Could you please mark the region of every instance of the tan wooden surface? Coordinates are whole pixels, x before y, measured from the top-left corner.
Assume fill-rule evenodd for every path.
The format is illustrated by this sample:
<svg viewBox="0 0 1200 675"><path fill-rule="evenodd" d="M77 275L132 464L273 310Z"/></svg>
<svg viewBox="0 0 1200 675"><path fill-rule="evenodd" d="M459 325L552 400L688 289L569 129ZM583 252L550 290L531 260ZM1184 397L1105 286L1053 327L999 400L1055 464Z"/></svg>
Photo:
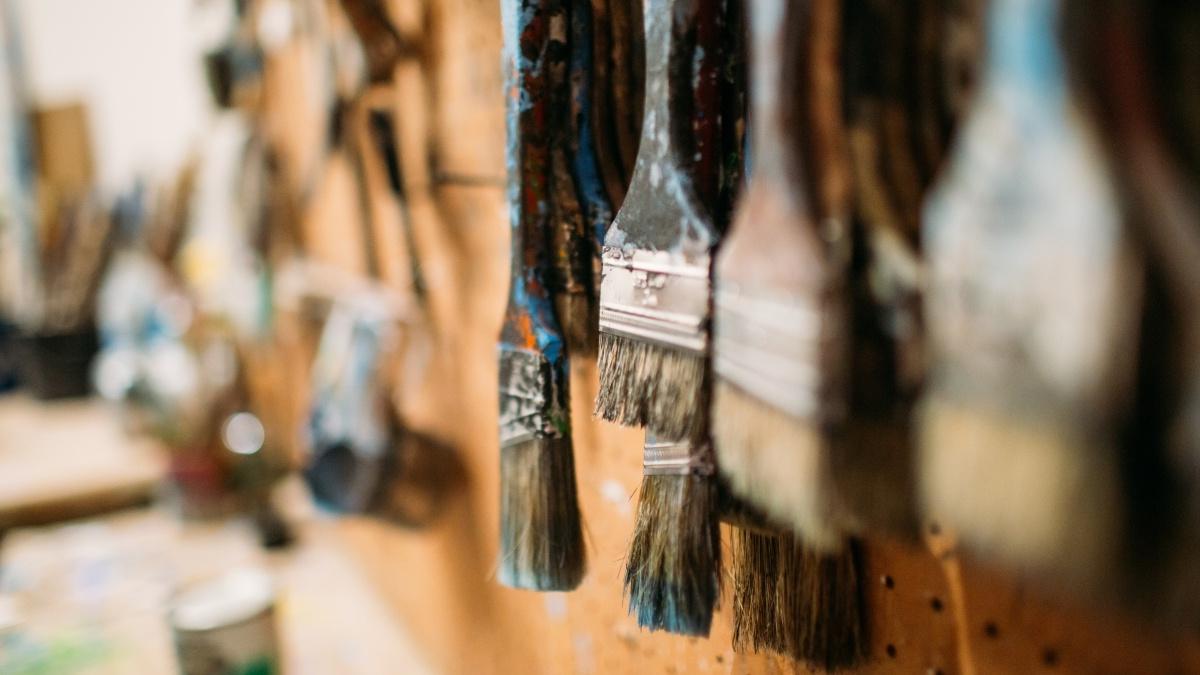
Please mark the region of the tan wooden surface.
<svg viewBox="0 0 1200 675"><path fill-rule="evenodd" d="M426 328L413 332L410 342L425 346L395 363L406 374L396 399L409 425L452 443L467 477L440 520L427 530L411 531L364 519L347 520L340 526L346 543L382 597L401 615L435 670L448 673L788 673L808 670L775 657L732 653L728 611L720 612L709 640L644 633L626 613L621 588L624 555L633 524L640 473L641 433L592 420L590 413L597 382L594 361L573 362L571 383L577 472L589 551L589 572L581 587L571 594L541 594L505 589L494 581L498 531L498 465L495 343L507 290L508 228L502 183L504 130L498 3L492 0L391 0L393 14L404 33L422 41L422 58L398 68L395 100L418 249L430 289L430 311ZM868 603L871 614L871 659L861 673L987 673L1200 672L1196 646L1097 613L1058 608L1007 578L959 561L943 542L924 546L872 541L867 545ZM319 202L305 219L311 255L351 269L359 264L352 195L345 168L334 163L321 181ZM268 101L268 114L282 120L306 117L288 110L304 97L287 94L305 56L277 55L276 98ZM313 328L295 317L284 317L278 333L283 347L298 362L311 352ZM279 125L273 129L295 157L312 156L301 149L308 132L299 126ZM431 168L478 178L472 185L436 184ZM296 412L302 409L303 392L297 391Z"/></svg>
<svg viewBox="0 0 1200 675"><path fill-rule="evenodd" d="M244 565L264 569L273 577L277 588L276 622L284 671L293 675L383 675L400 672L422 675L433 672L402 622L380 598L348 555L337 526L306 508L306 497L297 483L286 501L299 533L297 546L283 553L264 554L253 531L246 522L183 523L163 510L143 509L46 528L15 530L7 539L0 562L5 571L0 600L0 672L99 675L171 674L178 671L166 610L170 595L178 588Z"/></svg>
<svg viewBox="0 0 1200 675"><path fill-rule="evenodd" d="M0 396L0 528L47 521L146 500L165 471L165 457L154 441L130 439L121 428L115 409L97 400L68 401L43 403L18 395Z"/></svg>

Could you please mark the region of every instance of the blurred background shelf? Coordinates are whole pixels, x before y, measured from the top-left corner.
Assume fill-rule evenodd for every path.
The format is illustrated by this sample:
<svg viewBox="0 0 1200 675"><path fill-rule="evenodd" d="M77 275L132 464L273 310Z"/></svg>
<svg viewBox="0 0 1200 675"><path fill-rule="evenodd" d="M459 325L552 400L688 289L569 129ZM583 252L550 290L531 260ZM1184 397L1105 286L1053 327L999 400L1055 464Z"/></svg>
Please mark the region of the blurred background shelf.
<svg viewBox="0 0 1200 675"><path fill-rule="evenodd" d="M96 400L76 400L48 403L36 401L23 395L0 397L0 531L16 526L44 523L146 502L164 477L166 462L164 452L156 442L145 437L135 438L126 433L112 407Z"/></svg>

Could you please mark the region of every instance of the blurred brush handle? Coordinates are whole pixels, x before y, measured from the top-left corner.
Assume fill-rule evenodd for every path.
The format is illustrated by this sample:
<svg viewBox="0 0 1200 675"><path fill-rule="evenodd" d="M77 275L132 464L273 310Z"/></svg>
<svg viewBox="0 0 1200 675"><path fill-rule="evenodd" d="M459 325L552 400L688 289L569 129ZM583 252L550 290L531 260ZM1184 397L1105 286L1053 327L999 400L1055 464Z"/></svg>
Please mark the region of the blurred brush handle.
<svg viewBox="0 0 1200 675"><path fill-rule="evenodd" d="M545 2L538 0L502 0L506 89L506 154L508 181L507 194L511 228L511 275L509 297L500 338L500 431L502 447L539 437L563 437L569 433L564 342L546 281L550 265L547 235L547 221L550 210L549 94L548 49L550 42L550 17Z"/></svg>
<svg viewBox="0 0 1200 675"><path fill-rule="evenodd" d="M812 107L805 79L806 55L819 25L813 21L817 3L798 0L752 0L750 4L751 62L752 171L749 184L716 263L714 367L719 376L781 410L798 417L831 416L842 409L839 382L842 344L845 340L843 278L845 255L833 255L845 248L845 228L838 225L819 230L805 186L803 142L799 127L806 105Z"/></svg>

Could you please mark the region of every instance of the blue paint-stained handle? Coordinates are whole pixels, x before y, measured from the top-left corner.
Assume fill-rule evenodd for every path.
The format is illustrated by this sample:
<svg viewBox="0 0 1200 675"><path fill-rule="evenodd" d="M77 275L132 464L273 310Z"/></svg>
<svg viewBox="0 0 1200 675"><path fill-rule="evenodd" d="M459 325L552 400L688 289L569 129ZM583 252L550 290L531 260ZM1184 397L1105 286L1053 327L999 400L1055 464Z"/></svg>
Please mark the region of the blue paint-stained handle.
<svg viewBox="0 0 1200 675"><path fill-rule="evenodd" d="M505 421L519 418L528 422L532 414L538 418L536 436L565 436L568 429L565 345L546 282L550 269L548 226L550 190L549 111L550 93L547 50L550 41L549 22L550 9L548 0L501 0L504 35L504 55L506 75L506 155L512 251L510 293L499 344L502 440L516 442L525 437L504 428ZM514 366L514 361L540 360L544 365L536 370L542 373L538 395L530 397L524 384L504 381L530 369Z"/></svg>
<svg viewBox="0 0 1200 675"><path fill-rule="evenodd" d="M613 213L601 178L592 125L593 49L593 23L592 6L590 0L572 0L570 27L571 55L570 67L572 122L574 130L572 168L581 204L588 220L592 225L597 247L602 247L606 230L611 222Z"/></svg>

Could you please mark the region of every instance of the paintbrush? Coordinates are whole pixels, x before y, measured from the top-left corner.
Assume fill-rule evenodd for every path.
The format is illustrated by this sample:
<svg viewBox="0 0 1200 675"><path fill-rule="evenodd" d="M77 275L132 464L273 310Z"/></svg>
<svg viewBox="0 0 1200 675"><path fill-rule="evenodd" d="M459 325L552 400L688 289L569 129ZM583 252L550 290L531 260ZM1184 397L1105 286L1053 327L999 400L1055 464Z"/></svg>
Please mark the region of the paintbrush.
<svg viewBox="0 0 1200 675"><path fill-rule="evenodd" d="M647 50L646 109L639 154L629 192L606 236L602 256L599 371L600 383L595 412L604 419L632 426L645 426L658 438L703 440L707 432L707 364L711 251L719 237L683 163L686 152L680 142L690 131L691 119L681 112L675 91L685 87L688 61L680 44L683 26L673 26L671 20L694 21L699 7L690 0L651 0L645 7L645 30Z"/></svg>
<svg viewBox="0 0 1200 675"><path fill-rule="evenodd" d="M571 31L570 0L554 0L546 5L549 14L550 41L547 51L547 71L549 94L550 211L549 236L552 253L552 273L547 279L569 354L575 355L594 354L596 349L596 313L593 277L596 252L594 229L587 221L579 197L571 160L568 156L576 134L572 108L573 72L570 61L575 48L568 40Z"/></svg>
<svg viewBox="0 0 1200 675"><path fill-rule="evenodd" d="M580 583L584 572L585 558L575 481L568 406L567 367L564 344L546 282L549 264L547 242L549 160L547 119L550 101L547 76L550 14L545 4L534 0L503 0L502 9L506 73L508 196L512 233L512 269L509 299L499 343L501 515L499 580L507 586L538 590L570 590Z"/></svg>
<svg viewBox="0 0 1200 675"><path fill-rule="evenodd" d="M830 479L828 431L840 423L844 410L842 342L846 339L844 299L844 226L831 218L821 230L804 187L802 148L792 130L801 118L803 51L814 26L810 13L827 0L809 3L786 0L755 0L751 3L752 61L752 168L750 182L718 259L715 272L714 367L717 376L712 424L719 464L734 493L763 509L767 515L795 529L809 544L830 552L841 547L838 499Z"/></svg>
<svg viewBox="0 0 1200 675"><path fill-rule="evenodd" d="M1054 573L1060 586L1090 588L1103 581L1114 562L1122 507L1118 486L1117 435L1129 404L1141 292L1142 269L1122 225L1109 171L1074 104L1076 94L1066 85L1057 38L1057 2L994 0L988 10L987 55L981 89L943 178L925 207L923 241L930 265L926 282L930 370L920 423L920 488L925 514L956 531L961 544L1022 568Z"/></svg>
<svg viewBox="0 0 1200 675"><path fill-rule="evenodd" d="M624 586L630 613L636 615L640 627L685 635L707 636L721 589L721 553L718 511L719 494L711 452L706 442L698 445L685 441L661 441L648 432L644 449L644 475L640 493L637 520L627 559ZM658 0L649 0L649 8Z"/></svg>
<svg viewBox="0 0 1200 675"><path fill-rule="evenodd" d="M1064 48L1071 60L1073 82L1080 88L1121 183L1137 241L1145 251L1147 268L1136 398L1126 437L1123 479L1129 501L1122 590L1138 609L1168 621L1171 627L1197 626L1200 606L1200 583L1195 572L1200 553L1200 494L1196 489L1200 451L1200 326L1195 316L1200 303L1200 177L1193 111L1200 107L1200 96L1187 84L1195 79L1197 63L1186 56L1200 21L1200 7L1161 0L1133 3L1111 0L1099 3L1065 2L1063 24Z"/></svg>
<svg viewBox="0 0 1200 675"><path fill-rule="evenodd" d="M715 21L718 3L652 0L645 5L647 97L642 141L630 191L605 239L601 296L601 389L597 409L623 422L647 426L643 476L636 522L626 566L625 589L630 609L642 627L689 635L707 635L721 586L718 487L707 425L707 336L709 252L717 237L702 196L696 193L697 182L716 187L718 108L712 101L719 50L697 59L715 33L705 35L697 28ZM685 149L678 140L691 134L711 141ZM614 388L613 375L623 380Z"/></svg>
<svg viewBox="0 0 1200 675"><path fill-rule="evenodd" d="M829 471L830 432L840 424L845 404L841 367L846 334L844 301L845 230L832 207L821 230L805 182L805 155L813 156L813 185L823 191L830 180L844 180L832 152L807 154L795 129L806 120L817 126L813 133L835 135L841 130L828 124L830 117L809 120L807 112L823 103L836 111L840 101L836 86L808 75L811 64L827 67L836 62L838 11L837 1L754 0L750 3L752 176L716 264L714 368L717 376L713 421L719 464L734 493L763 510L784 532L741 526L737 529L734 562L734 645L737 650L770 650L828 669L852 665L864 656L866 644L856 549L842 541L840 506Z"/></svg>

